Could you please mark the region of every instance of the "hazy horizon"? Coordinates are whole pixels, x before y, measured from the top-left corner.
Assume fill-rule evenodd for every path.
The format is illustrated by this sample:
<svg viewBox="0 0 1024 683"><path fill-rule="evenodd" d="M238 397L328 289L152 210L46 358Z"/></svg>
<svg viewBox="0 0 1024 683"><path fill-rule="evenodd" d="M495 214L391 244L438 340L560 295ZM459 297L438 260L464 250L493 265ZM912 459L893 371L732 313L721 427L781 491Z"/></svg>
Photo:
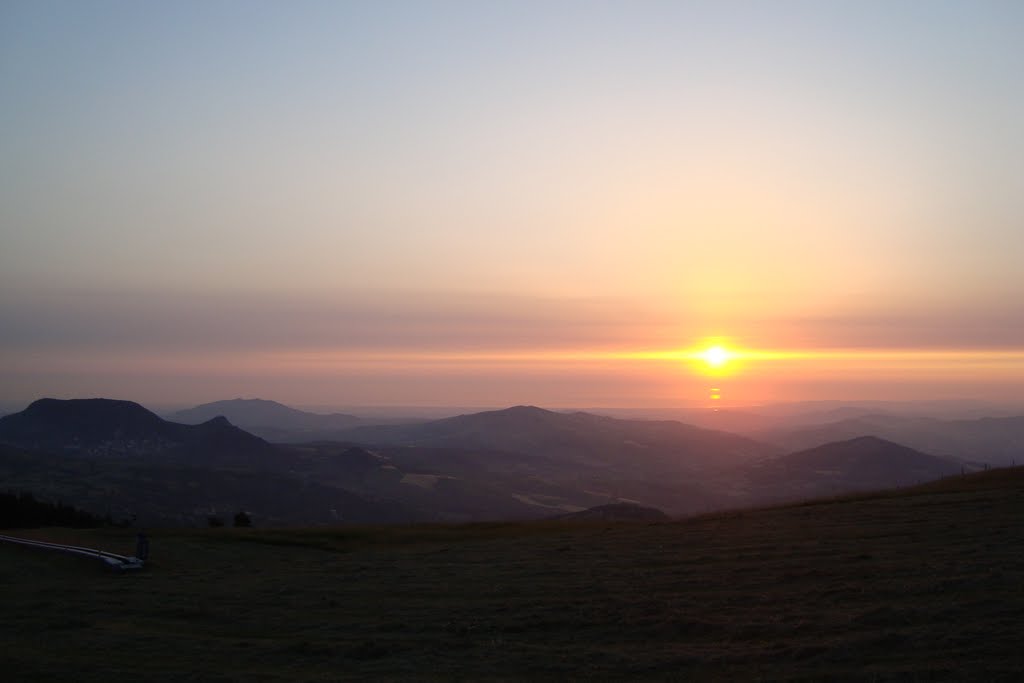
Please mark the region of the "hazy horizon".
<svg viewBox="0 0 1024 683"><path fill-rule="evenodd" d="M1024 5L1014 2L765 2L269 3L4 2L0 21L0 403L103 395L158 406L188 406L242 395L302 406L545 406L666 410L810 400L972 399L1017 404L1024 374L1024 282L1018 264L1024 249L1024 90ZM714 345L724 349L721 362L703 354Z"/></svg>

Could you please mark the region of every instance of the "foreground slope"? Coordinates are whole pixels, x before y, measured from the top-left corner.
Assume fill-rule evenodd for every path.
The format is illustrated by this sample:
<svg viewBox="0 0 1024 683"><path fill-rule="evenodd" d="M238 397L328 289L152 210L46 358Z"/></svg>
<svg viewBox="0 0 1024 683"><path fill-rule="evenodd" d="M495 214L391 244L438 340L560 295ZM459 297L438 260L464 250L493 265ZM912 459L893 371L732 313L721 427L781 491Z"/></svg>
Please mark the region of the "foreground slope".
<svg viewBox="0 0 1024 683"><path fill-rule="evenodd" d="M971 474L895 493L651 524L567 523L345 528L317 531L226 530L152 533L152 565L136 576L113 576L90 563L0 545L0 582L9 587L0 628L0 664L12 679L103 681L146 673L147 680L276 681L313 680L885 680L1016 681L1019 676L1019 615L1024 612L1024 524L1024 469ZM129 552L134 542L128 532L52 532L50 538Z"/></svg>

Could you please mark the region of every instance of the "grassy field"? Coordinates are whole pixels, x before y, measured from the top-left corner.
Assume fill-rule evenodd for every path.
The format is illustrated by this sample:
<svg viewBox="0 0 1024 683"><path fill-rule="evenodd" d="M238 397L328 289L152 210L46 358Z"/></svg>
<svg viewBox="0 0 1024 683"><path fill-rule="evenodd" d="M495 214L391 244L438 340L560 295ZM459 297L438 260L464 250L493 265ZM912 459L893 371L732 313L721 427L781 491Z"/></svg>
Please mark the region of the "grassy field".
<svg viewBox="0 0 1024 683"><path fill-rule="evenodd" d="M151 564L140 574L113 575L90 561L0 544L3 618L0 622L0 662L5 680L36 681L558 680L1020 680L1024 673L1024 471L993 471L888 495L856 497L653 524L494 524L282 530L154 531ZM132 554L133 536L125 530L44 530L22 534Z"/></svg>

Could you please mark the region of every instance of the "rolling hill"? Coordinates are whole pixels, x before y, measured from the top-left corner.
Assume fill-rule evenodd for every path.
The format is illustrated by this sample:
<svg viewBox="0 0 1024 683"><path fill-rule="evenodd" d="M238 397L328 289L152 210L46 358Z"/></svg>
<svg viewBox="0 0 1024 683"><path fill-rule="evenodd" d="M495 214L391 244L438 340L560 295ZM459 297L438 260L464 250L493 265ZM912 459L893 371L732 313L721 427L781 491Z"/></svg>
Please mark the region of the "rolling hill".
<svg viewBox="0 0 1024 683"><path fill-rule="evenodd" d="M737 505L733 490L722 480L732 468L777 453L781 450L747 438L672 421L624 420L584 413L560 413L531 406L517 406L508 409L469 414L420 424L357 427L344 434L348 440L386 454L397 463L415 461L424 473L448 476L445 486L463 485L473 481L499 485L519 500L554 511L571 511L620 501L661 509L674 516Z"/></svg>
<svg viewBox="0 0 1024 683"><path fill-rule="evenodd" d="M887 414L870 414L813 426L795 429L779 429L756 432L756 438L790 449L805 449L828 442L870 435L898 442L926 452L953 457L968 463L986 463L1005 466L1024 462L1024 417L993 417L955 420Z"/></svg>
<svg viewBox="0 0 1024 683"><path fill-rule="evenodd" d="M827 444L779 457L765 459L745 467L739 475L745 480L748 498L755 501L796 499L913 485L962 472L962 465L949 459L934 456L876 437L867 436Z"/></svg>
<svg viewBox="0 0 1024 683"><path fill-rule="evenodd" d="M696 427L675 421L623 420L586 413L560 413L531 406L517 406L508 409L463 415L420 424L358 427L348 431L345 438L361 443L467 449L485 449L556 458L562 462L601 467L625 467L654 476L686 474L721 468L779 452L775 447L733 434Z"/></svg>
<svg viewBox="0 0 1024 683"><path fill-rule="evenodd" d="M234 424L252 433L272 441L291 442L318 439L337 431L347 429L367 422L357 416L340 413L320 414L298 410L274 401L259 399L238 399L215 401L177 412L170 416L174 421L186 424L198 424L220 416L224 417Z"/></svg>
<svg viewBox="0 0 1024 683"><path fill-rule="evenodd" d="M236 505L273 524L328 523L341 519L364 521L479 521L501 519L539 519L607 505L640 505L678 516L774 501L915 483L960 470L958 465L880 439L864 438L784 456L777 448L740 436L669 421L623 420L583 413L559 413L525 405L416 424L363 426L346 431L349 441L272 445L218 417L194 426L168 422L135 403L102 399L63 401L42 398L23 411L0 419L0 443L38 454L36 458L8 458L6 485L70 503L97 514L137 515L182 524L202 523L204 510L222 511Z"/></svg>
<svg viewBox="0 0 1024 683"><path fill-rule="evenodd" d="M283 464L280 453L265 441L234 426L221 416L197 425L185 425L166 421L136 403L124 400L99 399L39 399L20 412L0 418L0 443L35 451L58 453L68 456L92 458L133 458L156 462L254 470L279 469Z"/></svg>
<svg viewBox="0 0 1024 683"><path fill-rule="evenodd" d="M357 494L296 475L295 460L290 454L234 426L221 416L194 426L168 422L134 402L103 399L54 400L41 398L19 413L0 418L0 479L8 489L27 490L45 499L62 500L117 520L136 518L145 524L204 525L208 516L228 516L245 509L264 524L333 523L340 521L409 521L416 517L398 501L380 502L366 500Z"/></svg>

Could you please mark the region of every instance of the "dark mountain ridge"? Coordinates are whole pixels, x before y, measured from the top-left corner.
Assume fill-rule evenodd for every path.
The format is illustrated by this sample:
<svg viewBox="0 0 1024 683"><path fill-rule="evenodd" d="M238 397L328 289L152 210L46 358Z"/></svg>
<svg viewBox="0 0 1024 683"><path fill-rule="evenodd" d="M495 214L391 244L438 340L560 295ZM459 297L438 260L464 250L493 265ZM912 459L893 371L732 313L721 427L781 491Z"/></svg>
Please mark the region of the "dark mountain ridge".
<svg viewBox="0 0 1024 683"><path fill-rule="evenodd" d="M581 412L560 413L531 406L517 406L506 409L463 415L420 424L358 427L348 431L345 438L360 443L498 450L556 458L587 465L628 467L680 473L697 469L725 467L759 457L776 454L781 449L737 435L698 427L671 420L624 420Z"/></svg>
<svg viewBox="0 0 1024 683"><path fill-rule="evenodd" d="M794 499L858 491L884 489L921 483L961 472L963 466L955 461L927 454L871 435L826 444L780 457L766 459L750 465L743 470L742 475L746 479L748 495L756 500Z"/></svg>
<svg viewBox="0 0 1024 683"><path fill-rule="evenodd" d="M260 524L279 524L410 521L418 518L399 501L372 501L352 492L302 476L295 456L233 425L223 415L193 426L166 421L134 402L106 399L40 399L21 412L0 418L0 480L57 500L71 501L94 513L111 515L117 520L133 517L146 524L202 525L210 515L228 518L239 510L247 510Z"/></svg>
<svg viewBox="0 0 1024 683"><path fill-rule="evenodd" d="M767 502L914 484L958 471L961 465L870 436L785 455L777 448L744 437L669 420L624 420L581 412L559 413L528 405L464 415L419 424L364 426L349 430L347 440L272 445L218 417L194 426L168 422L133 402L102 399L62 401L42 398L20 413L0 418L0 444L52 455L49 459L11 458L8 483L34 491L59 482L52 494L101 513L116 506L192 520L204 509L224 510L233 500L277 520L321 522L337 519L393 520L389 505L404 519L456 521L539 518L604 505L633 504L683 515ZM58 482L49 479L45 468L68 462L84 463ZM280 502L273 498L274 478L280 481ZM254 477L227 476L225 470ZM286 499L296 514L287 513Z"/></svg>
<svg viewBox="0 0 1024 683"><path fill-rule="evenodd" d="M66 400L41 399L34 402L22 412L0 418L0 443L35 451L96 458L159 458L162 462L250 469L266 469L281 465L277 450L265 441L234 426L223 417L215 418L198 425L185 425L167 421L134 402L98 398Z"/></svg>
<svg viewBox="0 0 1024 683"><path fill-rule="evenodd" d="M234 424L271 440L294 441L322 437L322 433L346 429L366 422L360 417L342 413L319 414L295 409L277 402L268 400L238 398L212 402L176 412L169 417L184 424L197 424L219 416L224 416Z"/></svg>
<svg viewBox="0 0 1024 683"><path fill-rule="evenodd" d="M858 436L873 435L907 445L913 448L939 455L955 457L963 461L1007 465L1024 462L1024 416L974 418L949 420L927 417L886 414L869 414L805 428L767 430L756 433L756 438L791 449L803 449L825 443Z"/></svg>
<svg viewBox="0 0 1024 683"><path fill-rule="evenodd" d="M728 507L733 496L719 480L734 467L783 451L744 437L667 420L624 420L581 412L560 413L533 406L516 406L505 409L462 415L419 424L359 427L345 432L345 443L356 443L389 456L404 471L442 476L434 491L471 496L486 491L488 496L479 496L477 506L489 497L496 501L502 492L548 515L557 510L571 511L622 501L638 503L678 515Z"/></svg>

